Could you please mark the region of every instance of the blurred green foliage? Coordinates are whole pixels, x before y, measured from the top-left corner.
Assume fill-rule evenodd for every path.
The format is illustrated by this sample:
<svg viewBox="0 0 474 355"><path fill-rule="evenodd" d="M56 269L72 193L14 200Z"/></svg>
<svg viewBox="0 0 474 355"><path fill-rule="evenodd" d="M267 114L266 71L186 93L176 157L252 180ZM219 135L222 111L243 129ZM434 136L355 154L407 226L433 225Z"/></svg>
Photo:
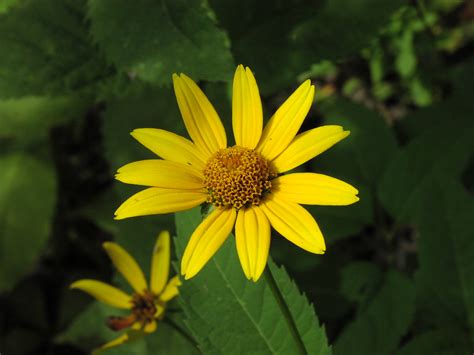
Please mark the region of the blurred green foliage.
<svg viewBox="0 0 474 355"><path fill-rule="evenodd" d="M171 73L182 72L197 80L219 112L229 133L231 125L231 82L235 64L247 64L256 74L267 119L303 79L311 78L317 88L315 104L303 126L303 131L322 124L340 124L353 133L345 140L300 169L332 175L359 187L361 202L347 207L312 206L308 209L317 218L329 246L326 255L318 256L303 252L274 235L271 252L276 264L271 267L294 317L301 337L310 354L464 354L474 349L474 204L474 134L472 93L474 89L474 2L470 0L389 0L193 1L0 0L0 352L6 354L83 354L117 336L103 322L114 311L67 287L72 281L86 277L125 285L123 280L114 276L100 243L113 239L125 247L147 271L152 246L158 230L169 229L176 234L174 256L179 259L192 226L201 218L197 209L177 216L169 215L113 221L113 211L135 188L113 183L113 172L124 163L154 157L128 134L133 128L156 127L186 135L171 86ZM182 287L182 297L171 304L166 318L154 334L112 351L118 354L179 353L295 353L265 279L256 284L244 281L231 237L200 275Z"/></svg>

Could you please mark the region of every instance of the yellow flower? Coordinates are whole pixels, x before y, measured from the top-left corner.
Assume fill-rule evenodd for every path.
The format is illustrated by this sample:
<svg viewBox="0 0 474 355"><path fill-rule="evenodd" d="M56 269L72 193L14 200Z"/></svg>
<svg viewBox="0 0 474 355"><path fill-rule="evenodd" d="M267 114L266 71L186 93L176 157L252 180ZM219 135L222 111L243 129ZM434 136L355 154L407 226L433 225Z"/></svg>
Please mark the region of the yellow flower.
<svg viewBox="0 0 474 355"><path fill-rule="evenodd" d="M204 202L212 203L215 208L194 231L186 248L181 263L181 273L188 279L196 275L224 242L234 227L238 255L246 278L256 281L264 270L268 256L270 243L270 226L294 244L312 253L322 254L325 250L325 243L321 232L314 218L299 204L320 205L349 205L359 200L357 189L342 181L325 175L313 173L299 173L283 174L313 158L350 134L341 127L333 125L322 126L297 135L299 129L313 102L314 86L307 80L282 104L263 129L262 105L256 81L250 69L239 65L233 78L232 121L236 145L228 147L225 130L213 106L195 83L185 75L173 75L174 90L185 125L192 141L167 131L149 128L137 129L130 134L139 142L163 159L147 160L130 163L119 169L116 178L125 183L150 187L130 197L115 211L116 219L145 215L168 213L190 209Z"/></svg>
<svg viewBox="0 0 474 355"><path fill-rule="evenodd" d="M107 321L108 326L113 330L118 330L129 328L133 331L122 334L116 339L102 346L101 351L121 344L129 340L137 331L147 333L155 332L157 325L157 320L161 320L165 313L166 303L177 295L180 281L177 275L168 281L170 262L170 234L163 230L157 238L153 252L151 266L150 286L146 281L143 273L136 261L127 251L117 244L112 242L105 242L103 246L114 265L133 288L134 293L130 295L104 282L88 279L79 280L70 285L71 289L79 289L89 294L104 303L117 308L131 310L130 316L125 317L110 317Z"/></svg>

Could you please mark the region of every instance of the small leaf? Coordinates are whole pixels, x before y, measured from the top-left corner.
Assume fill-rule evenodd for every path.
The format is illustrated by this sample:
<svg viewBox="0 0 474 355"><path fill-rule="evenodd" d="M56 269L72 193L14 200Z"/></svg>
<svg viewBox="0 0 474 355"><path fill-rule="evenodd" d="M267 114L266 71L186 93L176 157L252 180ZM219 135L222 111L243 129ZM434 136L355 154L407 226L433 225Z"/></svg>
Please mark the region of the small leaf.
<svg viewBox="0 0 474 355"><path fill-rule="evenodd" d="M198 341L203 353L275 353L286 354L295 353L297 349L280 309L264 277L255 283L246 279L239 263L233 235L229 237L217 253L199 274L192 279L184 282L180 289L180 302L187 318L185 322ZM299 291L284 270L270 263L272 272L294 319L300 336L309 354L330 354L324 330L319 324L313 308ZM176 214L178 236L175 240L178 256L181 257L187 241L192 232L202 219L198 209Z"/></svg>
<svg viewBox="0 0 474 355"><path fill-rule="evenodd" d="M230 80L234 66L226 34L216 27L213 12L204 1L165 0L159 1L142 0L132 2L125 0L89 0L89 16L92 22L92 35L103 48L108 59L124 72L134 75L145 81L158 84L170 84L172 73L183 72L195 80Z"/></svg>
<svg viewBox="0 0 474 355"><path fill-rule="evenodd" d="M18 153L0 157L0 282L0 290L8 290L26 273L31 270L41 254L51 231L51 225L56 198L56 183L55 176L51 168L45 163L25 154Z"/></svg>
<svg viewBox="0 0 474 355"><path fill-rule="evenodd" d="M409 279L394 271L390 271L385 275L385 279L379 290L370 303L362 311L358 313L354 321L346 326L342 333L336 341L334 348L335 354L352 354L356 355L371 354L391 354L397 347L402 337L408 329L413 317L415 308L415 291L413 283Z"/></svg>

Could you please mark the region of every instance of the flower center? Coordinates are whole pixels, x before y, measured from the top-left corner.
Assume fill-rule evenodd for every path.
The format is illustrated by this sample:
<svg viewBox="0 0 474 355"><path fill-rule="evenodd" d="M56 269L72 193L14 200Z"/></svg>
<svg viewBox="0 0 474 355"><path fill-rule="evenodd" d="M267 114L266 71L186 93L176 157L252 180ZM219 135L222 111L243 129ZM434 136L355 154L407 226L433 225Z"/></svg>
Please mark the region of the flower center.
<svg viewBox="0 0 474 355"><path fill-rule="evenodd" d="M231 206L237 209L251 205L258 205L265 193L270 191L271 185L271 178L276 176L269 164L259 153L247 148L236 146L220 150L209 159L204 169L204 184L209 194L207 202L212 203L218 207L224 207Z"/></svg>
<svg viewBox="0 0 474 355"><path fill-rule="evenodd" d="M109 316L106 322L109 328L116 331L131 327L134 323L138 322L142 324L143 326L153 321L157 311L157 302L159 307L164 307L152 292L146 290L141 294L135 293L132 298L132 313L125 317L117 316Z"/></svg>
<svg viewBox="0 0 474 355"><path fill-rule="evenodd" d="M155 303L155 295L151 292L146 290L143 294L134 293L132 300L132 312L135 316L137 321L141 322L144 324L153 321L157 310Z"/></svg>

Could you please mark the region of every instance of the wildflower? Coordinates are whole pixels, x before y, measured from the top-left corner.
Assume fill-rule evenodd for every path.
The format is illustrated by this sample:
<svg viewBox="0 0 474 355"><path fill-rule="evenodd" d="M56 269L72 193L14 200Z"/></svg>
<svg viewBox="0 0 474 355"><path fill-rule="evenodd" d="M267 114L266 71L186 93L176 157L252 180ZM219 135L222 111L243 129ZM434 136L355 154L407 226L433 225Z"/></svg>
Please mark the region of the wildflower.
<svg viewBox="0 0 474 355"><path fill-rule="evenodd" d="M143 273L136 261L127 251L117 244L112 242L105 242L103 246L114 265L133 288L134 293L130 295L104 282L88 279L79 280L70 285L71 289L79 289L89 294L101 302L117 308L131 310L130 314L125 317L109 317L106 324L113 330L121 330L127 328L131 329L116 339L102 346L101 351L121 344L131 339L138 333L150 333L156 330L158 321L164 317L167 302L177 295L180 281L177 275L168 281L170 262L170 237L168 231L163 231L158 237L153 252L151 266L150 286L146 281Z"/></svg>
<svg viewBox="0 0 474 355"><path fill-rule="evenodd" d="M275 113L263 130L262 106L258 88L251 70L238 65L233 81L232 122L236 145L228 147L225 130L213 106L195 83L185 75L173 75L174 88L179 108L192 141L167 131L149 128L137 129L130 134L139 142L163 159L147 160L130 163L119 169L116 178L125 183L148 186L148 188L130 197L115 211L116 219L186 210L206 202L212 204L214 208L193 233L185 250L181 263L181 272L187 280L197 274L223 243L234 227L238 255L246 278L257 281L265 268L270 246L270 225L288 240L307 251L318 254L325 253L325 243L321 232L314 218L299 204L320 205L347 205L358 201L358 191L347 183L325 175L313 173L299 173L283 174L320 154L347 136L350 132L337 125L322 126L297 135L299 129L313 102L314 88L308 79L291 95Z"/></svg>

